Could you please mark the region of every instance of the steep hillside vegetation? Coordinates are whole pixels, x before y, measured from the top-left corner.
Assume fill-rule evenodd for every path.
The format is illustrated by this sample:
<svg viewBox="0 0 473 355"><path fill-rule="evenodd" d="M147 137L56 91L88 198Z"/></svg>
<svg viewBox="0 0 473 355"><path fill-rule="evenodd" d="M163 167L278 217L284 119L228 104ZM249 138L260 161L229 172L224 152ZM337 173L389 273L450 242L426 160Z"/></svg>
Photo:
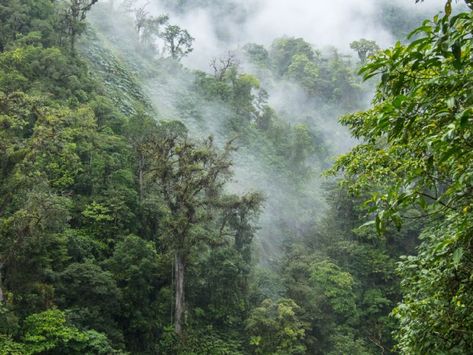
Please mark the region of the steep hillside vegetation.
<svg viewBox="0 0 473 355"><path fill-rule="evenodd" d="M409 43L381 51L375 42L364 39L352 43L353 57L333 48L320 48L298 37L275 38L269 46L251 42L209 62L209 71L192 70L180 62L196 44L191 34L164 14L155 14L142 2L81 0L61 1L6 0L0 8L0 354L306 354L471 353L471 209L472 55L471 51L472 11L453 14L448 0L444 14L422 24ZM165 6L177 14L204 8L217 15L234 11L234 21L243 23L248 15L242 2L166 1ZM411 25L411 17L383 1L383 21L395 33L404 33ZM353 136L336 123L339 115ZM372 91L376 95L371 108L366 109ZM333 166L333 155L344 153ZM218 38L228 35L221 26ZM395 26L398 16L406 20Z"/></svg>

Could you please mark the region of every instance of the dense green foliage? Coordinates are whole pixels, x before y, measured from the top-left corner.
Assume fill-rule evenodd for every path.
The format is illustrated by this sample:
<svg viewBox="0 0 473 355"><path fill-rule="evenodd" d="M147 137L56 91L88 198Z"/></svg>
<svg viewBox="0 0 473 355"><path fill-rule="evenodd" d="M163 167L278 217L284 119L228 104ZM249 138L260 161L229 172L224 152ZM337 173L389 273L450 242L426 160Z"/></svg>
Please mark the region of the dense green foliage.
<svg viewBox="0 0 473 355"><path fill-rule="evenodd" d="M472 11L451 16L450 1L446 7L446 15L425 23L412 34L419 37L406 47L400 44L377 55L362 71L366 77L381 74L381 80L373 106L369 111L345 117L342 121L351 128L353 134L366 142L339 160L336 169L344 170L353 191L370 191L371 197L367 202L377 214L375 224L380 233L390 221L399 227L406 218L422 218L425 222L417 255L403 258L398 270L402 278L403 300L393 312L400 322L400 328L397 333L398 349L404 353L470 353L473 336L471 318L471 234L473 223L471 211L472 161L472 51L471 34L473 22Z"/></svg>
<svg viewBox="0 0 473 355"><path fill-rule="evenodd" d="M375 42L364 39L351 43L359 58L344 56L335 49L320 50L301 38L281 37L268 46L250 44L210 63L210 72L189 70L178 61L192 52L193 37L185 30L169 23L168 15L153 16L133 1L120 4L90 0L51 1L7 0L0 5L0 354L305 354L472 353L473 337L471 266L472 201L472 12L453 14L448 0L445 16L426 21L413 33L411 42L380 51ZM330 165L331 141L343 137L328 133L336 115L360 109L369 88L354 74L361 61L364 78L380 78L372 109L342 117L359 144L337 161L331 173L343 172L340 186L331 180L320 186L320 172ZM236 1L181 0L163 3L181 14L200 7L219 15L234 11L236 23L247 16ZM385 12L383 20L401 33L412 26L411 18L396 26L402 12ZM258 185L266 194L246 189ZM384 1L381 8L394 8ZM225 39L224 27L218 35Z"/></svg>
<svg viewBox="0 0 473 355"><path fill-rule="evenodd" d="M318 106L338 104L336 105L345 112L360 108L357 103L362 97L363 91L359 84L358 78L354 75L353 66L350 59L338 52L335 48L323 53L316 49L301 38L277 38L268 49L256 44L249 44L244 47L245 53L251 62L259 67L258 74L263 77L269 76L277 80L285 80L295 83L305 90L310 99Z"/></svg>
<svg viewBox="0 0 473 355"><path fill-rule="evenodd" d="M174 245L167 242L169 229L187 218L192 225L192 242L187 242L186 253L193 275L204 275L207 284L196 283L188 294L186 323L199 322L211 327L212 323L223 325L242 315L247 307L249 248L253 236L252 216L258 208L260 197L223 195L220 183L212 185L213 172L193 182L192 200L178 201L189 210L169 215L167 193L180 191L178 183L187 181L187 173L193 173L200 158L205 165L205 154L215 155L217 150L210 141L190 143L182 124L159 124L149 117L153 113L131 78L127 83L131 97L110 97L106 88L96 81L70 45L51 31L65 13L48 2L13 2L2 7L5 18L22 15L26 20L20 31L2 20L2 51L0 55L1 190L0 211L0 268L2 353L113 353L111 346L124 351L153 353L164 349L173 315L172 306L173 283L172 270ZM189 152L186 165L165 180L155 178L158 170L162 176L171 172L159 155L169 137L170 127L178 128L184 145L176 148L176 153ZM211 280L206 271L226 264L227 270ZM219 309L220 297L231 293L235 301ZM212 196L213 206L197 206L202 200L201 196ZM209 287L215 294L210 304L205 296ZM170 182L174 184L169 191L160 188ZM192 208L199 219L187 214ZM201 182L206 190L200 192Z"/></svg>

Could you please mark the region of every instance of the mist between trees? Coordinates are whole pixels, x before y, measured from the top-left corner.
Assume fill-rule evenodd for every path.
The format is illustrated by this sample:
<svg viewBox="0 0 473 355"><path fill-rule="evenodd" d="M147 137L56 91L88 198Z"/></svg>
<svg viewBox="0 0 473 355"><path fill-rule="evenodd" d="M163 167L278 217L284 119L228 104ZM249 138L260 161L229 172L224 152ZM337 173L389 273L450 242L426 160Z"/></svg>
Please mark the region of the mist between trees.
<svg viewBox="0 0 473 355"><path fill-rule="evenodd" d="M471 2L334 1L326 2L246 0L64 1L7 0L0 10L0 354L318 354L471 353L471 175ZM405 35L421 25L409 38Z"/></svg>

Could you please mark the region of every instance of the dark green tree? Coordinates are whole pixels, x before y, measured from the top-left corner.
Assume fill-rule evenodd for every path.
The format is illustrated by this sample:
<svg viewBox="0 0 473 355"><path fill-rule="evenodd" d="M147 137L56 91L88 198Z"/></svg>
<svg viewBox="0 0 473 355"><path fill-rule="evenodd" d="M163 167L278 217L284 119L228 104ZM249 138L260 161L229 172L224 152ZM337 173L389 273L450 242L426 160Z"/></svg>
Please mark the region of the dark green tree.
<svg viewBox="0 0 473 355"><path fill-rule="evenodd" d="M181 124L174 122L161 124L160 131L147 145L147 153L151 162L147 176L148 181L155 183L162 196L166 210L163 219L164 239L174 253L175 261L175 331L179 336L183 333L185 306L185 276L193 247L201 241L208 241L209 235L203 226L214 218L213 209L220 209L218 204L223 187L230 175L231 162L228 156L234 149L230 142L221 153L215 146L211 137L201 143L194 141L188 137L185 129Z"/></svg>
<svg viewBox="0 0 473 355"><path fill-rule="evenodd" d="M405 353L441 352L456 353L468 353L472 351L472 321L469 310L473 307L472 284L469 272L471 265L472 197L471 193L472 169L471 121L472 106L472 43L470 38L473 27L473 11L452 15L448 5L444 17L437 16L412 33L419 38L406 46L397 43L394 47L379 53L361 71L367 79L380 74L381 79L372 108L367 111L347 116L341 121L349 126L354 136L365 141L337 161L336 169L344 172L352 192L369 191L371 196L367 203L376 214L374 224L381 234L391 222L399 227L406 218L423 218L427 225L421 235L422 242L416 255L404 258L398 269L403 280L401 284L404 298L394 312L400 323L400 329L397 335L400 350Z"/></svg>
<svg viewBox="0 0 473 355"><path fill-rule="evenodd" d="M319 54L314 50L312 46L301 38L281 38L274 41L272 44L269 52L272 65L277 74L281 76L285 74L293 61L294 56L298 55L299 61L303 60L302 57L311 62L315 61Z"/></svg>
<svg viewBox="0 0 473 355"><path fill-rule="evenodd" d="M183 29L176 25L167 25L162 33L160 33L160 36L163 40L165 44L165 49L169 54L172 59L178 60L185 56L193 51L192 44L194 39L187 30Z"/></svg>

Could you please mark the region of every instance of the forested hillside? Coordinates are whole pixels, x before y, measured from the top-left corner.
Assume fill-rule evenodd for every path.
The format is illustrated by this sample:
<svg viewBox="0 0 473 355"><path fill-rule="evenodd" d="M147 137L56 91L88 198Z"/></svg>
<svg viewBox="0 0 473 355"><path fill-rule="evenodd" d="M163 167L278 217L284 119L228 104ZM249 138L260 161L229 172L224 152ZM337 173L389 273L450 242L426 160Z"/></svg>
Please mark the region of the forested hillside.
<svg viewBox="0 0 473 355"><path fill-rule="evenodd" d="M360 5L353 30L399 40L390 46L367 37L330 44L330 32L319 44L301 36L276 35L270 39L249 33L262 18L261 11L273 14L284 1L128 0L3 0L0 6L0 354L473 354L472 212L473 208L473 79L472 62L473 2L446 0L421 12L394 0ZM364 21L375 29L358 29Z"/></svg>

